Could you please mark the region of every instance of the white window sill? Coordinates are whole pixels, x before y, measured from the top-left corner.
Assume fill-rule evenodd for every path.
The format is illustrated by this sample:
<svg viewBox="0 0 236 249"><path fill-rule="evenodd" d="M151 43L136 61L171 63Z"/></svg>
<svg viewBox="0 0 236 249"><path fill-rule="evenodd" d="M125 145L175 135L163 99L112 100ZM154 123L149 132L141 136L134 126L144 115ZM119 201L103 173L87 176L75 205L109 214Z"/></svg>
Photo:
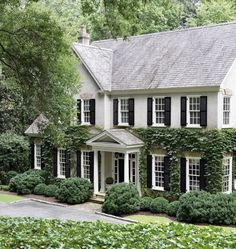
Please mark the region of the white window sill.
<svg viewBox="0 0 236 249"><path fill-rule="evenodd" d="M164 191L164 187L157 187L153 186L152 189L152 190L163 191Z"/></svg>
<svg viewBox="0 0 236 249"><path fill-rule="evenodd" d="M90 126L92 124L90 123L83 123L82 121L81 125L86 126Z"/></svg>
<svg viewBox="0 0 236 249"><path fill-rule="evenodd" d="M232 125L223 125L222 128L233 128Z"/></svg>
<svg viewBox="0 0 236 249"><path fill-rule="evenodd" d="M196 125L188 124L187 123L186 128L203 128L199 125Z"/></svg>
<svg viewBox="0 0 236 249"><path fill-rule="evenodd" d="M124 126L129 127L129 124L127 123L119 123L118 126Z"/></svg>
<svg viewBox="0 0 236 249"><path fill-rule="evenodd" d="M41 167L34 167L35 170L41 170Z"/></svg>
<svg viewBox="0 0 236 249"><path fill-rule="evenodd" d="M155 124L155 123L151 126L154 127L166 127L166 125L164 124Z"/></svg>
<svg viewBox="0 0 236 249"><path fill-rule="evenodd" d="M57 178L63 179L67 178L66 177L62 175L58 175Z"/></svg>

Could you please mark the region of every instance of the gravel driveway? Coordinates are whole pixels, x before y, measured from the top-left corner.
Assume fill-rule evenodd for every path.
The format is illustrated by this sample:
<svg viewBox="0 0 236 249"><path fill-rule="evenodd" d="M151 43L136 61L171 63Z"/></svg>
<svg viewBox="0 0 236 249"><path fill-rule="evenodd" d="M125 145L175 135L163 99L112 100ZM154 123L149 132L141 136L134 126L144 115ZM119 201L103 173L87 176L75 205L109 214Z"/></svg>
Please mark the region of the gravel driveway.
<svg viewBox="0 0 236 249"><path fill-rule="evenodd" d="M31 200L24 200L19 202L11 203L0 203L0 216L23 217L47 218L53 218L65 220L84 221L91 221L93 222L98 220L111 223L118 224L128 224L128 222L123 221L93 213L86 212L72 207L68 207L58 206L54 205Z"/></svg>

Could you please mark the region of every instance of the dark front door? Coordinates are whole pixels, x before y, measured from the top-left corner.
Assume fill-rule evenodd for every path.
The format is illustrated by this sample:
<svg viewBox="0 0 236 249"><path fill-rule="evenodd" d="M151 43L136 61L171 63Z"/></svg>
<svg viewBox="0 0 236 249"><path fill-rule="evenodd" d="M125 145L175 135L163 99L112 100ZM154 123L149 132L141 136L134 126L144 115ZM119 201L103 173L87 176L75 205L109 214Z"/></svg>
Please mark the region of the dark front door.
<svg viewBox="0 0 236 249"><path fill-rule="evenodd" d="M120 184L122 182L124 182L124 159L119 159L119 180Z"/></svg>

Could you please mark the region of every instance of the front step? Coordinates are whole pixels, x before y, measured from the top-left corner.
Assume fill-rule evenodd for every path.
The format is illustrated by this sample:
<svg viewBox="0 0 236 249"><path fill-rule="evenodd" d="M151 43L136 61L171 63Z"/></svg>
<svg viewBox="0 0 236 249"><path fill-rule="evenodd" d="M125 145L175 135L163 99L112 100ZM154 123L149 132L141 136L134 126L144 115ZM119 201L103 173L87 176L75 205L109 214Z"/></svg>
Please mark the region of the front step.
<svg viewBox="0 0 236 249"><path fill-rule="evenodd" d="M103 203L105 199L105 193L99 193L95 194L91 199L90 197L90 201L94 203L103 204Z"/></svg>

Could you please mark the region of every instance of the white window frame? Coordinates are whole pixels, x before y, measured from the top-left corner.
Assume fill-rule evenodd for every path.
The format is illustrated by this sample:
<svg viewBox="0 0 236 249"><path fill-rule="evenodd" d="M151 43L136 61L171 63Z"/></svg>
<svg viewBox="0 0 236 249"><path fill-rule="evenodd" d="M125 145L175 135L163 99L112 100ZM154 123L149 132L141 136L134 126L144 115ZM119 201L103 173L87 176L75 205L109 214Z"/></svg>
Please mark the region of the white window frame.
<svg viewBox="0 0 236 249"><path fill-rule="evenodd" d="M83 178L89 180L90 182L90 166L91 166L89 163L89 178L85 177L87 178L85 178L84 169L84 153L89 153L92 151L88 150L81 150L81 178ZM89 157L90 159L90 154Z"/></svg>
<svg viewBox="0 0 236 249"><path fill-rule="evenodd" d="M190 95L188 96L187 97L187 123L186 127L197 128L201 128L200 121L199 124L190 124L190 98L199 98L199 100L201 96L199 95ZM199 107L200 105L202 103L199 103ZM199 108L199 112L200 114L200 110Z"/></svg>
<svg viewBox="0 0 236 249"><path fill-rule="evenodd" d="M62 151L66 152L66 149L64 148L58 148L57 153L57 177L60 178L64 178L66 177L64 173L64 175L60 174L61 170L60 171L61 167L60 156L60 151ZM66 166L66 156L65 158L65 168Z"/></svg>
<svg viewBox="0 0 236 249"><path fill-rule="evenodd" d="M163 171L163 187L157 186L155 184L156 181L155 180L156 175L155 174L155 157L163 157L163 164L164 162L164 157L167 155L161 154L152 154L152 188L153 190L164 191L164 169L165 165L164 164Z"/></svg>
<svg viewBox="0 0 236 249"><path fill-rule="evenodd" d="M89 109L90 107L90 99L81 99L81 124L84 125L91 125L90 120L91 122L91 115L90 110L89 113L90 113L89 116L90 114L89 122L85 122L85 117L84 112L85 112L84 108L85 104L84 103L85 101L89 101Z"/></svg>
<svg viewBox="0 0 236 249"><path fill-rule="evenodd" d="M129 126L129 106L127 111L128 113L128 122L124 123L123 121L122 123L121 116L121 100L127 100L128 102L128 106L129 104L129 98L125 98L126 97L122 98L118 98L118 125L123 126Z"/></svg>
<svg viewBox="0 0 236 249"><path fill-rule="evenodd" d="M152 119L153 126L160 127L165 127L165 123L164 125L165 120L165 116L164 117L164 122L162 123L156 123L156 99L163 99L164 101L164 106L165 104L165 97L163 96L157 96L153 97L153 109L152 107L153 111L153 116L152 114L153 120ZM165 109L163 110L164 116L165 114Z"/></svg>
<svg viewBox="0 0 236 249"><path fill-rule="evenodd" d="M231 127L231 101L232 103L231 98L231 96L224 95L223 98L223 119L222 123L223 121L223 126L224 128L228 128ZM225 107L224 102L225 98L228 98L229 100L229 109L228 111L224 110L224 105ZM224 115L225 113L229 113L229 122L228 124L224 124L224 117L225 119Z"/></svg>
<svg viewBox="0 0 236 249"><path fill-rule="evenodd" d="M190 182L189 167L189 160L191 159L195 160L199 160L199 177L198 175L199 179L199 192L200 190L200 166L201 168L200 163L201 157L186 157L186 192L190 192L194 190L190 190Z"/></svg>
<svg viewBox="0 0 236 249"><path fill-rule="evenodd" d="M226 191L225 192L223 188L224 180L225 175L222 176L222 192L227 193L231 193L232 191L232 166L233 158L229 156L228 157L224 157L223 159L222 166L222 170L224 166L224 160L229 160L230 164L229 173L229 177L228 188L230 188Z"/></svg>
<svg viewBox="0 0 236 249"><path fill-rule="evenodd" d="M38 143L34 143L34 169L38 169L41 170L42 164L41 149L42 151L42 144ZM40 156L37 155L37 147L40 146ZM38 166L38 163L37 158L40 157L40 166Z"/></svg>
<svg viewBox="0 0 236 249"><path fill-rule="evenodd" d="M137 183L137 153L129 153L129 175L130 179L129 180L131 184L132 182L135 186ZM134 158L131 156L134 155ZM133 164L134 162L134 166ZM133 171L134 169L134 173Z"/></svg>

